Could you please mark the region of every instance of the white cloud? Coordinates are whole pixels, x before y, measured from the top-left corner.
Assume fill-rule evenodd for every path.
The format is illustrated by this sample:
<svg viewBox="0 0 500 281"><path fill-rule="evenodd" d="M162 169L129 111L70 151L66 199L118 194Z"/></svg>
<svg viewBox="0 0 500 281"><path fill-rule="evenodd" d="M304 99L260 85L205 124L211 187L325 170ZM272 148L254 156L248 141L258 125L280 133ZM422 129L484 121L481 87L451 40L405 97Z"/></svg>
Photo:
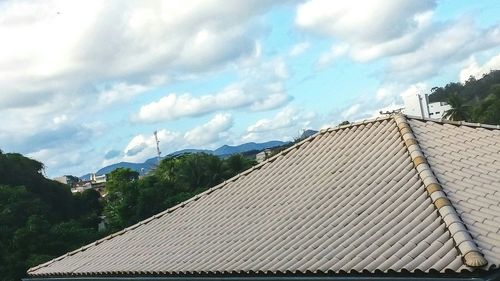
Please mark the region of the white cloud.
<svg viewBox="0 0 500 281"><path fill-rule="evenodd" d="M310 0L298 6L295 22L298 27L305 30L335 38L351 46L351 55L356 59L362 61L399 53L405 51L413 45L416 38L405 38L408 34L412 34L423 28L428 20L428 14L436 5L434 0L415 1L409 0L390 0L368 1L356 0L344 1Z"/></svg>
<svg viewBox="0 0 500 281"><path fill-rule="evenodd" d="M0 133L0 142L3 150L36 154L43 161L52 162L60 151L52 150L50 141L30 146L24 140L37 135L51 134L59 127L79 127L81 122L91 122L95 105L100 104L102 109L114 103L128 101L140 94L171 81L196 78L206 74L228 69L255 55L259 39L263 33L261 17L271 6L278 5L279 1L181 1L136 1L130 2L114 0L106 1L92 0L77 3L61 0L37 1L2 1L0 12L0 54L0 89L0 110L3 124ZM70 149L76 154L82 151L82 142L79 147Z"/></svg>
<svg viewBox="0 0 500 281"><path fill-rule="evenodd" d="M184 138L189 144L198 146L207 145L214 143L220 140L225 136L227 137L227 130L231 128L233 124L233 120L231 114L225 114L219 113L213 117L210 121L200 126L194 128L190 130L184 134Z"/></svg>
<svg viewBox="0 0 500 281"><path fill-rule="evenodd" d="M80 172L94 163L95 163L97 158L87 157L93 154L89 153L86 145L94 138L100 135L102 129L99 124L81 125L76 125L62 121L60 123L52 124L53 128L48 129L35 132L23 138L14 140L8 140L2 143L16 142L9 145L9 150L17 152L23 152L28 156L44 163L46 172L48 176L56 176L62 168L66 174L72 171ZM65 117L60 118L65 120Z"/></svg>
<svg viewBox="0 0 500 281"><path fill-rule="evenodd" d="M87 157L82 153L76 153L66 148L45 148L25 155L28 157L40 161L44 164L45 168L45 172L48 177L54 177L58 175L53 173L61 168L65 169L66 173L71 169L77 167L86 161L89 165Z"/></svg>
<svg viewBox="0 0 500 281"><path fill-rule="evenodd" d="M133 119L139 122L156 122L164 120L172 120L187 116L198 116L215 111L236 108L251 104L253 101L251 96L245 94L241 88L237 86L231 86L218 93L211 95L207 95L196 97L188 93L179 95L174 93L168 95L162 98L158 101L147 104L141 107L138 113Z"/></svg>
<svg viewBox="0 0 500 281"><path fill-rule="evenodd" d="M301 42L299 43L298 43L293 46L292 47L289 52L289 56L294 57L299 56L310 48L310 43L308 42Z"/></svg>
<svg viewBox="0 0 500 281"><path fill-rule="evenodd" d="M410 84L394 82L383 84L376 90L375 95L370 94L364 95L352 101L346 106L336 109L326 119L322 128L335 126L341 122L346 120L352 122L371 118L380 115L380 111L384 112L396 110L400 109L404 107L404 99L409 96L417 94L423 94L431 92L429 86L425 83Z"/></svg>
<svg viewBox="0 0 500 281"><path fill-rule="evenodd" d="M470 76L472 76L478 79L482 77L484 74L488 74L492 70L496 70L500 69L500 53L499 55L494 56L482 65L479 65L474 56L470 57L468 61L466 66L460 71L459 77L461 82L463 83L468 80Z"/></svg>
<svg viewBox="0 0 500 281"><path fill-rule="evenodd" d="M357 103L355 103L347 108L341 112L341 116L343 120L353 120L354 116L358 115L360 111L361 107L361 104Z"/></svg>
<svg viewBox="0 0 500 281"><path fill-rule="evenodd" d="M185 117L199 116L223 110L228 110L242 108L246 108L252 111L262 111L277 108L287 103L291 98L285 91L283 84L288 75L287 67L282 59L276 59L266 62L262 62L259 57L245 61L238 70L239 74L242 78L241 82L230 85L218 92L211 94L196 96L190 93L179 94L177 93L171 93L154 102L142 106L137 113L132 116L132 120L136 122L158 122L166 120L173 120Z"/></svg>
<svg viewBox="0 0 500 281"><path fill-rule="evenodd" d="M329 37L335 42L332 49L321 55L318 61L318 66L324 66L329 64L341 55L347 54L356 61L365 62L381 58L388 58L388 63L385 69L385 81L403 80L409 84L424 80L438 74L443 68L447 68L462 61L476 52L493 48L500 44L500 25L495 25L489 28L479 28L473 19L464 16L443 22L436 21L434 17L434 10L438 4L433 0L418 1L408 0L388 0L366 1L358 0L344 1L310 0L298 6L295 22L298 27L304 30Z"/></svg>
<svg viewBox="0 0 500 281"><path fill-rule="evenodd" d="M123 161L134 162L140 162L152 157L156 154L156 141L152 131L151 134L145 135L146 134L141 134L134 136L126 146L124 150L124 154ZM160 142L160 149L163 155L165 155L176 150L177 149L182 146L182 138L180 133L166 130L162 129L157 132L157 135Z"/></svg>
<svg viewBox="0 0 500 281"><path fill-rule="evenodd" d="M373 110L370 117L371 118L377 117L381 115L381 113L394 112L392 111L400 110L403 106L402 104L393 102L393 103L387 105L377 109Z"/></svg>
<svg viewBox="0 0 500 281"><path fill-rule="evenodd" d="M128 101L133 97L147 90L147 88L142 85L129 85L125 83L118 83L120 84L113 85L111 89L105 91L100 93L98 99L97 104L101 105L108 105L116 102L123 101Z"/></svg>
<svg viewBox="0 0 500 281"><path fill-rule="evenodd" d="M452 64L460 62L474 53L495 47L500 44L500 25L485 29L477 28L473 20L468 18L460 18L459 20L441 25L435 27L434 31L428 35L419 47L415 51L399 55L392 58L388 70L388 74L391 80L405 80L411 82L419 81L438 74L442 68L449 68Z"/></svg>
<svg viewBox="0 0 500 281"><path fill-rule="evenodd" d="M55 0L42 2L24 1L2 3L0 34L2 41L0 48L0 84L5 92L18 94L24 97L58 89L75 89L89 84L143 77L147 78L160 73L195 73L205 71L253 53L256 35L251 20L275 3L239 1L224 2L187 0L181 3L177 1L157 1L137 2L109 1L105 3L97 0L91 0L84 3L70 3L66 1ZM0 106L5 102L0 99Z"/></svg>
<svg viewBox="0 0 500 281"><path fill-rule="evenodd" d="M260 141L272 139L279 137L283 140L290 140L296 137L298 137L303 129L309 129L316 116L313 112L308 112L289 106L287 106L276 114L274 117L261 119L248 127L245 134L241 137L242 141Z"/></svg>
<svg viewBox="0 0 500 281"><path fill-rule="evenodd" d="M192 145L199 147L209 145L215 143L228 136L227 131L232 127L233 119L231 115L226 113L219 113L206 123L202 124L191 129L184 133L163 129L157 131L157 135L160 142L160 150L163 156L183 148L187 148ZM128 143L122 153L117 153L113 151L113 157L107 159L102 163L105 165L119 161L136 162L141 162L156 155L156 141L153 132L150 134L139 134L134 136Z"/></svg>
<svg viewBox="0 0 500 281"><path fill-rule="evenodd" d="M148 85L136 84L129 84L125 82L119 82L121 83L113 84L110 88L103 91L98 94L97 104L104 106L107 106L114 103L119 102L123 102L128 101L135 96L142 93L152 88Z"/></svg>
<svg viewBox="0 0 500 281"><path fill-rule="evenodd" d="M160 77L168 77L173 80L220 69L254 54L257 40L261 33L260 23L257 18L279 2L257 1L232 1L228 3L221 1L159 1L135 2L91 0L79 3L71 3L61 0L51 0L42 2L22 1L3 1L0 13L0 54L0 86L1 90L0 110L27 109L33 112L43 111L50 115L64 114L57 103L64 104L67 110L79 111L84 107L95 103L107 104L128 99L168 80L156 79ZM29 114L46 122L54 116L37 115Z"/></svg>
<svg viewBox="0 0 500 281"><path fill-rule="evenodd" d="M339 45L333 45L330 50L322 54L321 55L317 63L319 67L325 66L331 63L336 59L347 54L349 47L347 44L341 44Z"/></svg>
<svg viewBox="0 0 500 281"><path fill-rule="evenodd" d="M425 94L430 92L430 87L425 83L420 82L420 83L413 84L409 86L401 92L400 97L404 98L406 97L413 96L418 94L423 96Z"/></svg>

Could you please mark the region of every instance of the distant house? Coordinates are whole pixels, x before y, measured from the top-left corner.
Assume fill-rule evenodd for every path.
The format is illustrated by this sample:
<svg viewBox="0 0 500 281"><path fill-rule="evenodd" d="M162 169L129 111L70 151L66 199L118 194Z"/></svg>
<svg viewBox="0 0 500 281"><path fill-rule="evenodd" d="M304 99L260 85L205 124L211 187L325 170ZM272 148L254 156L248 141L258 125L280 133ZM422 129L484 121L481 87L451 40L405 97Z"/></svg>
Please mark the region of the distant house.
<svg viewBox="0 0 500 281"><path fill-rule="evenodd" d="M80 181L78 182L73 184L71 190L72 193L80 193L86 190L93 189L93 186L91 181Z"/></svg>
<svg viewBox="0 0 500 281"><path fill-rule="evenodd" d="M93 173L91 174L90 175L90 180L85 180L83 181L77 178L78 180L77 182L73 182L71 185L71 189L72 193L80 193L86 190L93 189L97 191L102 195L104 194L104 190L106 181L107 181L107 177L104 173L104 175L97 175Z"/></svg>
<svg viewBox="0 0 500 281"><path fill-rule="evenodd" d="M260 163L267 159L271 154L273 152L269 149L266 149L256 154L256 159L257 163Z"/></svg>
<svg viewBox="0 0 500 281"><path fill-rule="evenodd" d="M433 118L438 119L443 118L443 117L448 110L452 109L452 108L448 103L444 102L433 102L435 103L430 103L428 104L429 112L429 118Z"/></svg>
<svg viewBox="0 0 500 281"><path fill-rule="evenodd" d="M229 180L172 208L130 227L48 262L29 269L29 276L38 280L151 280L192 281L198 280L229 281L283 281L370 280L500 280L500 126L493 126L413 118L402 115L394 115L325 130L302 141Z"/></svg>
<svg viewBox="0 0 500 281"><path fill-rule="evenodd" d="M105 174L101 175L97 175L94 173L93 172L90 176L90 180L94 183L105 183L107 180L107 175Z"/></svg>
<svg viewBox="0 0 500 281"><path fill-rule="evenodd" d="M80 180L78 177L70 175L65 175L63 176L54 178L53 180L70 186L71 187L76 183L80 181Z"/></svg>
<svg viewBox="0 0 500 281"><path fill-rule="evenodd" d="M406 115L418 116L424 118L441 119L448 110L452 109L448 103L444 102L436 102L430 103L428 94L422 96L419 94L415 94L410 96L405 97L404 100L405 105L403 111Z"/></svg>

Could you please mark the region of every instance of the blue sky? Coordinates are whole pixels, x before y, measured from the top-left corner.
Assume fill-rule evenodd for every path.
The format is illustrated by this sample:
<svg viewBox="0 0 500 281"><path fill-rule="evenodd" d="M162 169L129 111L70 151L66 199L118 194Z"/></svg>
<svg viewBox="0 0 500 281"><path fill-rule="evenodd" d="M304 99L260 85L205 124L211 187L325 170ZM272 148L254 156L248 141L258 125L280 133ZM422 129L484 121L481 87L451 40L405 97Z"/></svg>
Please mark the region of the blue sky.
<svg viewBox="0 0 500 281"><path fill-rule="evenodd" d="M3 121L0 130L0 149L6 152L20 152L45 163L48 177L66 174L81 175L120 161L141 162L155 155L153 131L158 130L163 155L184 148L215 148L224 144L239 144L250 141L291 140L304 129L318 129L335 125L344 120L351 121L374 117L382 109L401 108L404 95L429 92L430 88L454 81L462 81L471 75L479 77L490 70L500 68L500 6L497 1L439 1L421 0L339 1L315 0L293 1L97 1L61 1L4 1L0 3L0 87L0 115Z"/></svg>

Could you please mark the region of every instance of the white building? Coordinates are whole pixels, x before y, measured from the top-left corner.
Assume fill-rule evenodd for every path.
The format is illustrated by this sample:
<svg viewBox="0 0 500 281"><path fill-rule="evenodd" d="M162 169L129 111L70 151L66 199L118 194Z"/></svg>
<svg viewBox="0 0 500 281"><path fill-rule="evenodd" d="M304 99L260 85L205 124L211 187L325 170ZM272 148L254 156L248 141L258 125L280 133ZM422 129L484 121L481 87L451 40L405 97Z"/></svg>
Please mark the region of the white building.
<svg viewBox="0 0 500 281"><path fill-rule="evenodd" d="M72 189L71 187L71 192L74 193L80 192L80 193L86 190L91 189L93 188L92 183L89 181L82 181L77 183L76 183Z"/></svg>
<svg viewBox="0 0 500 281"><path fill-rule="evenodd" d="M106 174L101 175L97 175L94 173L92 173L90 177L91 182L96 183L105 183L107 181L107 177Z"/></svg>
<svg viewBox="0 0 500 281"><path fill-rule="evenodd" d="M268 158L271 154L271 150L269 149L265 149L265 150L260 152L257 154L256 155L256 160L258 163L262 162Z"/></svg>
<svg viewBox="0 0 500 281"><path fill-rule="evenodd" d="M81 180L78 177L70 175L65 175L63 176L54 178L53 180L67 185L72 186L76 183L77 183Z"/></svg>
<svg viewBox="0 0 500 281"><path fill-rule="evenodd" d="M403 113L409 115L418 116L426 118L441 119L445 113L447 111L451 109L451 106L445 102L439 102L429 103L428 94L422 96L418 94L408 96L404 97L404 105Z"/></svg>
<svg viewBox="0 0 500 281"><path fill-rule="evenodd" d="M453 108L447 103L445 102L435 102L433 103L428 104L429 112L429 118L441 119L445 113L447 111Z"/></svg>

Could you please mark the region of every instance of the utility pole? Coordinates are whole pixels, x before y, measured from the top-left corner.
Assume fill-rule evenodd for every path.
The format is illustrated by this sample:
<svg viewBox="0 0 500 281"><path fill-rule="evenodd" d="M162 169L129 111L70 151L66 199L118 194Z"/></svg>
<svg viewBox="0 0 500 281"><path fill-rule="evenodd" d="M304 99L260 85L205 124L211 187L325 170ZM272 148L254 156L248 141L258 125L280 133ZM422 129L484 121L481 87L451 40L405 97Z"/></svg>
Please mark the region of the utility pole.
<svg viewBox="0 0 500 281"><path fill-rule="evenodd" d="M161 152L159 146L160 141L158 140L157 131L154 131L154 133L156 144L157 153L158 161L158 166L161 160Z"/></svg>

